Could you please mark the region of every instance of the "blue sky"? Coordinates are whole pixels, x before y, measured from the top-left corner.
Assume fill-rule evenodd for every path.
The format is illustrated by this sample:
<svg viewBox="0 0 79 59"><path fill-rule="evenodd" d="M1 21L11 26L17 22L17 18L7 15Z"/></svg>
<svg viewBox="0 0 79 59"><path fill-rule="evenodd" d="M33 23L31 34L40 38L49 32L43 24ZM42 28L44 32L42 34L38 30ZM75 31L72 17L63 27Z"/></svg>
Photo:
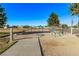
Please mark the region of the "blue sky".
<svg viewBox="0 0 79 59"><path fill-rule="evenodd" d="M65 3L5 3L1 5L5 8L5 10L6 14L7 12L7 16L8 20L7 18L7 24L12 25L29 25L34 26L43 25L47 25L47 20L49 15L53 12L55 12L59 17L60 23L64 23L70 25L71 18L69 14L69 9L68 11L69 4Z"/></svg>

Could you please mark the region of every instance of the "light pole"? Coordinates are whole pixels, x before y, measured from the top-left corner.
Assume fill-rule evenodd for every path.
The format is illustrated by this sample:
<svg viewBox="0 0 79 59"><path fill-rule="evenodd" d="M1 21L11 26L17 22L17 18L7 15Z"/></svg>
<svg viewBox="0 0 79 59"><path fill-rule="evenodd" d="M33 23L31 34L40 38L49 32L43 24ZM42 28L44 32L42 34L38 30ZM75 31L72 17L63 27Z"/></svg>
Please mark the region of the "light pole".
<svg viewBox="0 0 79 59"><path fill-rule="evenodd" d="M78 16L78 25L77 25L79 29L79 14Z"/></svg>
<svg viewBox="0 0 79 59"><path fill-rule="evenodd" d="M71 36L73 33L73 19L71 19Z"/></svg>

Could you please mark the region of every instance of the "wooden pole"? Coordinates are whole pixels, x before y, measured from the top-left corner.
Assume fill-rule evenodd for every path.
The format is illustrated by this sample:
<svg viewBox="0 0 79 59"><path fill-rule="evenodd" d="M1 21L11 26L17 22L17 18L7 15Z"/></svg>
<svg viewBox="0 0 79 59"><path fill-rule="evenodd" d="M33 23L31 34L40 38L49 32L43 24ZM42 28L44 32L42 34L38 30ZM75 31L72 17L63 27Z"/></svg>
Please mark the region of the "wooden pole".
<svg viewBox="0 0 79 59"><path fill-rule="evenodd" d="M11 43L13 40L13 30L14 29L10 28L10 38L9 42Z"/></svg>

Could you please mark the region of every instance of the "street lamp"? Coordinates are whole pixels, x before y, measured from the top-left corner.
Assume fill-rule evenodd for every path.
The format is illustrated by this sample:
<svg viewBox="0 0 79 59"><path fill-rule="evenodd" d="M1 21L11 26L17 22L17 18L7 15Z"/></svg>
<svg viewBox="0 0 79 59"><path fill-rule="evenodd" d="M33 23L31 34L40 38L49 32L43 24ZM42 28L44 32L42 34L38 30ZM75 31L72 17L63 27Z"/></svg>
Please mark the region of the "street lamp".
<svg viewBox="0 0 79 59"><path fill-rule="evenodd" d="M71 19L71 36L73 33L73 19ZM72 15L73 17L73 14Z"/></svg>
<svg viewBox="0 0 79 59"><path fill-rule="evenodd" d="M79 19L78 20L78 25L77 25L79 29ZM79 18L79 14L78 17Z"/></svg>

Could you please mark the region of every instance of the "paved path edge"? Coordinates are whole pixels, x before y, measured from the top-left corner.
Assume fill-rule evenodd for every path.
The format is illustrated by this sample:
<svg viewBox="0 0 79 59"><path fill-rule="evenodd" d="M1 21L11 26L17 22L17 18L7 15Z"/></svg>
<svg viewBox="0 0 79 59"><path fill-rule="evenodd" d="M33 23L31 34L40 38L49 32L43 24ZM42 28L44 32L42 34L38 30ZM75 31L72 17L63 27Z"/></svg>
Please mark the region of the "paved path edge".
<svg viewBox="0 0 79 59"><path fill-rule="evenodd" d="M0 53L0 56L2 54L14 45L19 41L16 41L8 47Z"/></svg>

